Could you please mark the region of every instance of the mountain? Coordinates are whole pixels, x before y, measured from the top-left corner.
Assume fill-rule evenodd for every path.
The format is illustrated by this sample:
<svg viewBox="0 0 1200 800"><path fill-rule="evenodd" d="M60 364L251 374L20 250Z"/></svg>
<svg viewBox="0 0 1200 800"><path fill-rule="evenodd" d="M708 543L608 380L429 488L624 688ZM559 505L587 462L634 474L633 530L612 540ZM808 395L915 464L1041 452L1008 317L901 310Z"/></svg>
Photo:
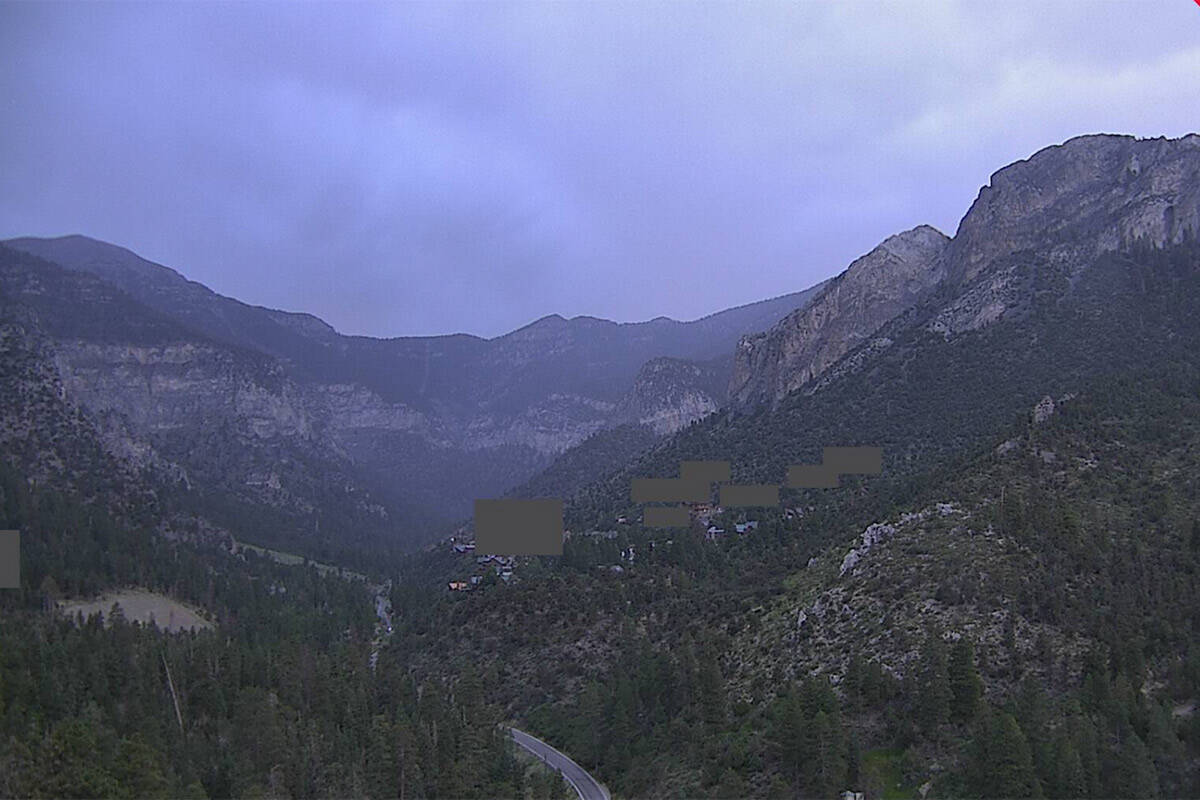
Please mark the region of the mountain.
<svg viewBox="0 0 1200 800"><path fill-rule="evenodd" d="M1200 655L1195 595L1200 589L1200 493L1194 468L1200 391L1200 244L1196 217L1200 136L1164 141L1093 135L1047 149L993 176L931 268L940 277L913 302L777 401L719 410L662 439L630 462L566 496L571 531L612 530L612 536L572 535L562 557L517 564L513 584L415 597L404 606L405 629L396 655L420 675L452 674L458 662L497 671L496 698L540 736L563 747L617 791L628 796L833 796L848 788L875 796L1189 797L1200 787ZM790 464L819 462L823 446L882 445L883 474L844 478L837 489L783 490L783 508L725 509L714 520L729 533L642 527L629 496L632 478L676 476L684 460L730 460L735 483L781 483ZM446 548L417 558L403 574L413 581L459 579L477 566ZM564 461L536 479L547 487L580 466ZM787 364L763 364L784 384L793 377ZM748 518L760 525L739 535L733 526Z"/></svg>
<svg viewBox="0 0 1200 800"><path fill-rule="evenodd" d="M628 486L632 476L671 476L681 460L704 458L733 461L735 480L781 483L790 464L819 463L822 447L838 443L883 446L886 472L912 471L972 448L1044 394L1066 394L1082 381L1179 355L1190 320L1174 305L1187 299L1163 293L1185 276L1152 278L1131 254L1134 246L1178 247L1200 228L1196 207L1200 186L1200 135L1174 140L1144 140L1115 136L1079 137L998 172L965 215L953 240L944 246L930 272L945 277L928 287L910 308L899 313L814 376L811 364L780 348L746 374L745 386L798 387L772 404L725 409L684 430L608 480L608 488L588 495L609 499L578 512L603 517L629 511ZM758 341L806 343L804 336L788 339L807 309L788 317ZM847 321L835 315L821 327L852 326L853 310ZM832 307L820 294L809 308ZM985 236L986 224L999 231L997 242Z"/></svg>
<svg viewBox="0 0 1200 800"><path fill-rule="evenodd" d="M617 414L633 423L645 425L659 435L670 434L715 411L724 403L729 359L709 362L698 362L663 357L647 361L638 372L633 385L617 406Z"/></svg>
<svg viewBox="0 0 1200 800"><path fill-rule="evenodd" d="M931 226L921 226L890 237L827 283L808 305L793 312L766 332L742 338L735 352L735 364L728 395L740 406L778 402L791 391L820 374L849 351L861 344L885 323L913 306L942 279L939 257L950 240Z"/></svg>
<svg viewBox="0 0 1200 800"><path fill-rule="evenodd" d="M552 315L491 341L466 335L388 339L341 335L315 317L251 306L218 294L123 248L76 235L54 239L15 239L4 245L1 291L40 320L54 367L70 400L110 429L110 446L156 460L182 476L184 502L225 527L242 526L246 538L282 548L301 547L323 558L348 557L346 543L391 540L412 546L436 535L438 527L468 514L474 499L502 494L590 435L647 417L661 432L685 423L719 404L733 346L739 336L770 324L808 300L812 290L731 309L686 324L664 318L633 324ZM638 376L645 364L659 358L704 362L700 383L684 392Z"/></svg>
<svg viewBox="0 0 1200 800"><path fill-rule="evenodd" d="M805 338L794 314L762 338L781 345L746 363L748 382L765 391L711 412L730 362L700 354L647 357L602 395L612 426L584 438L511 493L569 498L564 555L485 563L445 541L394 560L367 538L355 543L393 583L366 591L357 579L151 534L157 514L195 497L236 499L252 525L276 519L278 536L329 545L367 532L376 492L345 431L377 432L400 403L360 383L326 383L275 353L203 333L96 276L0 247L0 380L5 393L4 454L23 471L0 469L0 514L29 535L32 584L2 595L0 789L14 796L112 794L147 794L191 795L547 796L519 779L490 730L505 719L561 748L623 797L830 797L849 789L873 797L1193 797L1200 794L1200 482L1200 241L1196 240L1200 136L1165 141L1099 136L1069 140L994 174L947 244L931 231L908 232L938 255L919 264L897 240L841 279ZM729 459L736 482L781 483L790 464L815 463L834 444L882 446L882 474L844 477L836 489L783 490L783 508L723 509L712 520L728 533L643 527L629 496L632 478L677 476L681 460ZM439 338L440 359L471 352L497 395L492 410L550 396L499 378L506 370L578 388L587 377L565 369L562 349L578 356L627 334L612 323L549 317L499 340ZM173 639L121 621L80 625L49 615L60 582L71 594L134 583L172 594L212 616L219 628ZM876 323L864 315L871 265L925 277ZM469 402L431 393L440 366L407 408L424 420L449 419ZM125 496L130 525L106 520L96 504L46 493L43 480L88 497ZM368 362L394 344L359 338L345 346ZM304 516L301 501L334 513Z"/></svg>

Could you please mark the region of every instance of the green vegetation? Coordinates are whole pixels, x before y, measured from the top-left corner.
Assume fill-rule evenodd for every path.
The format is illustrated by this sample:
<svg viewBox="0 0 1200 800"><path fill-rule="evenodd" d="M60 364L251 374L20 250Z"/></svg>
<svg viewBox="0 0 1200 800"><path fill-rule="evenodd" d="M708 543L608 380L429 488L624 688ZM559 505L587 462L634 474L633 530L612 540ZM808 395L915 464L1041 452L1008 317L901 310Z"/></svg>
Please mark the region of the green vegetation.
<svg viewBox="0 0 1200 800"><path fill-rule="evenodd" d="M848 788L876 797L1186 797L1200 795L1200 470L1200 276L1200 248L1190 245L1109 256L1072 284L1035 254L1024 254L1032 300L1016 319L949 342L915 328L865 373L848 373L815 395L795 394L779 411L705 421L575 497L575 521L610 529L627 504L630 474L671 475L685 458L731 458L737 480L778 480L786 464L816 459L821 443L882 443L889 458L885 477L848 479L837 492L790 492L786 502L805 511L797 520L763 509L757 531L709 543L700 530L665 531L620 524L615 538L573 536L559 558L523 559L515 582L450 594L443 583L474 562L443 547L404 559L392 585L395 633L368 668L374 620L365 584L247 554L245 562L212 545L171 542L134 521L115 522L92 506L29 487L16 473L3 475L4 526L27 530L27 587L0 597L0 793L18 795L540 796L557 790L533 776L494 732L498 720L514 720L564 750L624 797L831 797ZM168 637L129 623L75 625L43 612L47 597L82 596L126 584L144 586L211 611L216 630ZM842 575L838 565L869 524L891 522L890 533ZM1029 409L1046 394L1058 401L1051 417L1034 420Z"/></svg>
<svg viewBox="0 0 1200 800"><path fill-rule="evenodd" d="M373 616L369 591L360 581L340 579L311 567L288 567L251 554L245 562L220 550L170 542L148 530L115 523L106 515L55 493L30 490L7 468L0 476L1 527L23 530L24 589L0 593L0 795L15 797L195 797L268 796L475 797L520 796L527 780L495 724L501 712L487 699L480 677L465 671L450 684L414 681L396 660L382 657L375 672L368 667ZM81 625L43 610L58 595L81 595L128 583L138 583L211 610L219 621L216 630L168 635L113 614L106 629L96 613Z"/></svg>

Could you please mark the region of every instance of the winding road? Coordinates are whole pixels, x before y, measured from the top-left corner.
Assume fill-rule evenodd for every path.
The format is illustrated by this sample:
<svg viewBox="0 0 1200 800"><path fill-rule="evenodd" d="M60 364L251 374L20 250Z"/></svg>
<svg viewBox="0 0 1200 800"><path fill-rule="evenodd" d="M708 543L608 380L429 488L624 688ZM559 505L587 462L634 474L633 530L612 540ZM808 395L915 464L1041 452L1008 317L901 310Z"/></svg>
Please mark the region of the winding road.
<svg viewBox="0 0 1200 800"><path fill-rule="evenodd" d="M547 743L525 732L509 727L508 730L515 743L553 767L558 769L562 775L575 790L582 800L611 800L608 790L573 760Z"/></svg>

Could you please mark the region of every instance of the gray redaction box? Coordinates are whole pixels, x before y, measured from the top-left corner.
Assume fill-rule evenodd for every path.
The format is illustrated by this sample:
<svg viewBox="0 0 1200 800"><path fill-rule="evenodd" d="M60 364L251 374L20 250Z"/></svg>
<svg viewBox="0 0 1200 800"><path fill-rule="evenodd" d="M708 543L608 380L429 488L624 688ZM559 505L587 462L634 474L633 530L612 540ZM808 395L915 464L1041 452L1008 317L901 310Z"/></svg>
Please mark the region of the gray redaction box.
<svg viewBox="0 0 1200 800"><path fill-rule="evenodd" d="M15 589L20 588L20 546L19 531L13 530L1 530L0 535L0 589L6 588Z"/></svg>
<svg viewBox="0 0 1200 800"><path fill-rule="evenodd" d="M475 535L477 552L499 555L563 555L563 501L559 499L518 500L514 499L475 500Z"/></svg>

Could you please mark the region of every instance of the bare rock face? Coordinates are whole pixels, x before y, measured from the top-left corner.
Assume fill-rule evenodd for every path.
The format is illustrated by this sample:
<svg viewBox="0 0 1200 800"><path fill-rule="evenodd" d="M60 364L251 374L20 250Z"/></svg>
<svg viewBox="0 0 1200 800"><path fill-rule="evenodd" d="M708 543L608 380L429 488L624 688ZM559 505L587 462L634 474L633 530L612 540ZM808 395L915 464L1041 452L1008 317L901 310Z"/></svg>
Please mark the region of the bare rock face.
<svg viewBox="0 0 1200 800"><path fill-rule="evenodd" d="M1128 136L1098 135L1082 136L1048 148L996 172L974 202L944 254L941 266L953 298L930 322L928 328L947 337L991 324L1024 300L1028 292L1018 275L1035 260L1044 268L1060 269L1070 278L1090 265L1101 253L1114 251L1139 239L1160 246L1177 243L1200 232L1200 137L1194 134L1178 139L1139 140Z"/></svg>
<svg viewBox="0 0 1200 800"><path fill-rule="evenodd" d="M777 403L791 391L809 383L808 391L818 391L834 376L860 368L891 343L900 326L920 326L947 339L988 326L1029 308L1038 285L1057 293L1069 292L1079 276L1102 255L1140 241L1159 246L1177 244L1200 233L1200 136L1194 134L1178 139L1139 140L1128 136L1082 135L996 171L962 220L952 241L925 226L891 237L828 283L809 305L790 314L766 333L742 338L736 351L729 399L739 407Z"/></svg>
<svg viewBox="0 0 1200 800"><path fill-rule="evenodd" d="M737 347L729 392L731 402L743 406L774 403L820 374L854 348L869 339L882 325L912 306L943 278L939 258L950 240L931 226L921 226L889 238L829 282L811 304L789 315L765 333L742 338Z"/></svg>
<svg viewBox="0 0 1200 800"><path fill-rule="evenodd" d="M658 435L670 434L716 411L722 404L727 371L723 363L690 361L664 357L648 361L639 372L633 386L618 405L617 413L620 418L631 423L645 425Z"/></svg>

